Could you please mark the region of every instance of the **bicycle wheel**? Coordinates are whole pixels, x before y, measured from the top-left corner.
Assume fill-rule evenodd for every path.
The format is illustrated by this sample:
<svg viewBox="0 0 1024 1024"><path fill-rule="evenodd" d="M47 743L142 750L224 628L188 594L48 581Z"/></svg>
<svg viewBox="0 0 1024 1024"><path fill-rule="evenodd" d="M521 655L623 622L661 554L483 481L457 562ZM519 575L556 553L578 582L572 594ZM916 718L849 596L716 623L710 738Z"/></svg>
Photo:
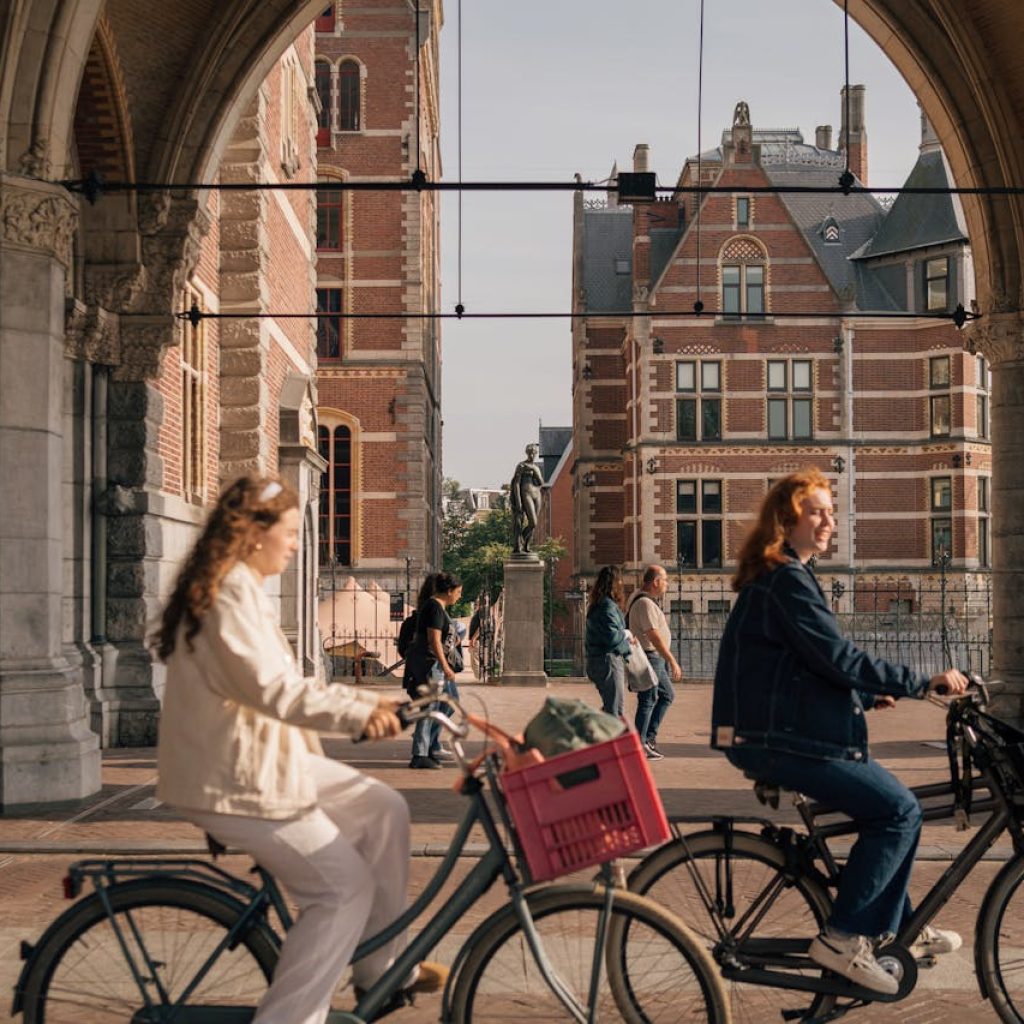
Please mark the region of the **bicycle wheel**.
<svg viewBox="0 0 1024 1024"><path fill-rule="evenodd" d="M41 939L23 989L24 1024L95 1024L141 1022L150 1019L140 1013L146 1004L113 927L97 895L84 898L58 919ZM243 906L235 899L209 887L176 879L120 884L107 891L115 917L154 1005L173 1003L191 983L198 970L237 919ZM277 960L276 939L265 925L254 925L241 936L237 947L225 949L189 998L188 1005L256 1006L267 987ZM155 969L149 973L140 946L140 939Z"/></svg>
<svg viewBox="0 0 1024 1024"><path fill-rule="evenodd" d="M666 908L702 938L707 948L727 955L729 946L740 939L812 939L820 930L830 912L830 898L818 882L806 877L789 878L785 871L785 855L775 844L757 834L733 831L730 856L733 912L724 923L729 933L722 937L699 891L695 875L701 879L710 898L723 907L728 903L727 877L725 873L725 836L718 832L705 832L670 842L651 853L633 870L628 881L628 889L650 898ZM829 1011L836 1001L834 996L796 992L728 981L726 985L731 1000L733 1019L740 1024L757 1024L780 1019L783 1010L808 1008L815 1016Z"/></svg>
<svg viewBox="0 0 1024 1024"><path fill-rule="evenodd" d="M991 885L980 913L976 936L975 965L982 991L986 993L1000 1019L1007 1024L1021 1024L1024 1020L1024 885L1024 858L1015 857L1003 867Z"/></svg>
<svg viewBox="0 0 1024 1024"><path fill-rule="evenodd" d="M595 944L600 917L606 902L606 889L584 885L554 885L529 893L526 898L541 943L552 967L586 1016L598 1022L624 1021L628 1024L681 1024L729 1021L728 1006L717 970L695 936L656 904L624 890L615 890L603 959ZM452 1016L455 1024L508 1024L523 1019L535 1024L575 1019L546 984L512 908L505 907L481 926L472 938L472 949L458 974L452 996ZM593 1001L590 996L595 956L601 973Z"/></svg>

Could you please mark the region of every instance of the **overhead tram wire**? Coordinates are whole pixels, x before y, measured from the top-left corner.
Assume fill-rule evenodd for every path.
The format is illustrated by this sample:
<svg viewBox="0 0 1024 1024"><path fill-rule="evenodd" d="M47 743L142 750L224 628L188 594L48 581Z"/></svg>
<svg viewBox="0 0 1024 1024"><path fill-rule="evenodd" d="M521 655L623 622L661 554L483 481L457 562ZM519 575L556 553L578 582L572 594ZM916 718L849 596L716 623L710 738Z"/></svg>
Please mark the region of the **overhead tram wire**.
<svg viewBox="0 0 1024 1024"><path fill-rule="evenodd" d="M462 0L458 0L457 11L457 157L459 182L463 177L463 104L462 73L463 69L462 24ZM454 309L460 320L465 312L462 293L463 275L463 193L460 189L457 196L457 301Z"/></svg>
<svg viewBox="0 0 1024 1024"><path fill-rule="evenodd" d="M704 0L700 0L699 21L699 45L697 107L697 183L699 187L703 183L702 168L702 98L703 76L705 7ZM701 296L701 265L702 213L705 195L697 194L696 229L696 299L693 306L694 313L700 315L705 308Z"/></svg>
<svg viewBox="0 0 1024 1024"><path fill-rule="evenodd" d="M621 319L641 317L658 318L726 318L730 320L754 322L833 318L855 315L859 318L876 319L950 321L960 328L966 322L979 319L984 315L958 306L952 312L936 313L918 313L907 311L871 311L859 310L853 313L831 310L789 312L767 316L737 316L718 310L634 310L566 312L557 311L453 312L365 312L361 313L305 312L217 312L201 310L194 301L190 309L175 313L174 318L189 321L195 326L204 319L303 319L328 317L345 320L462 319ZM152 314L122 313L121 317L148 316Z"/></svg>
<svg viewBox="0 0 1024 1024"><path fill-rule="evenodd" d="M62 187L94 203L106 194L130 192L143 193L191 193L201 191L237 192L242 191L380 191L527 192L548 191L618 193L618 185L589 181L433 181L429 179L400 179L380 181L282 182L252 183L230 182L209 182L205 183L105 181L100 174L91 174L85 178L54 180L29 177L33 181ZM745 185L742 192L754 194L848 194L1024 196L1024 186L853 186L848 189L838 185ZM732 186L698 184L689 186L655 186L655 192L663 195L688 194L732 194L738 190Z"/></svg>

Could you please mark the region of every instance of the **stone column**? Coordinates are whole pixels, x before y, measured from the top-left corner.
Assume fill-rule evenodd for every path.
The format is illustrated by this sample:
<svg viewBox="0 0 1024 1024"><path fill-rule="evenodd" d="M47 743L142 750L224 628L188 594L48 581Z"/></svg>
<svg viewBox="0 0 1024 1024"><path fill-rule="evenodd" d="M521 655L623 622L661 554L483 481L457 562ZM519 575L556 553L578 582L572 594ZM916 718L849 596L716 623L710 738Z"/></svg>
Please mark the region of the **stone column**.
<svg viewBox="0 0 1024 1024"><path fill-rule="evenodd" d="M534 554L511 558L504 566L504 651L502 675L500 681L502 685L547 686L547 677L544 671L543 651L544 647L543 624L544 605L543 598L544 564Z"/></svg>
<svg viewBox="0 0 1024 1024"><path fill-rule="evenodd" d="M997 714L1019 726L1024 722L1024 590L1020 585L1024 564L1024 313L989 313L966 329L969 349L981 352L991 362L993 374L991 417L992 453L993 678L1005 680L1006 686L996 705Z"/></svg>
<svg viewBox="0 0 1024 1024"><path fill-rule="evenodd" d="M100 757L97 737L90 731L80 672L67 663L62 650L62 478L63 438L62 403L66 289L77 210L62 188L0 174L0 425L0 479L4 483L0 505L0 805L5 810L24 804L80 799L100 789Z"/></svg>

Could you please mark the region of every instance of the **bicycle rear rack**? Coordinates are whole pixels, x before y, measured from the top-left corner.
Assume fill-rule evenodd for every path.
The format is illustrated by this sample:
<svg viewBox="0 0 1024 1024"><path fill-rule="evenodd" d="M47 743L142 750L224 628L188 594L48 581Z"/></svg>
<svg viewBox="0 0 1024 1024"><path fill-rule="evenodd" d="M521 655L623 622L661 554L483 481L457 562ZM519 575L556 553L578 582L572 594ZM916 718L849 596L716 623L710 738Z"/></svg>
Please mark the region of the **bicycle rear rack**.
<svg viewBox="0 0 1024 1024"><path fill-rule="evenodd" d="M71 900L80 894L86 879L91 879L97 889L125 883L137 878L155 879L166 878L191 880L234 894L249 901L258 894L260 888L204 860L148 858L144 859L118 860L91 859L72 863L64 880L65 896ZM251 869L263 875L258 866Z"/></svg>

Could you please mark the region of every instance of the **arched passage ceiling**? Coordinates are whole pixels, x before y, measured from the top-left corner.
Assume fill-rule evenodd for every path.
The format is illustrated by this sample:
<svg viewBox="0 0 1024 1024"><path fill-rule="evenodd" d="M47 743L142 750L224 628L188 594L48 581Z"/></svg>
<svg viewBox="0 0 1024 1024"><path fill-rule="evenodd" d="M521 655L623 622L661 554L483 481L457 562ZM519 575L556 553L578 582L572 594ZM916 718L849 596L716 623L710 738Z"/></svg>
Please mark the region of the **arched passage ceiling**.
<svg viewBox="0 0 1024 1024"><path fill-rule="evenodd" d="M0 168L58 177L68 172L72 124L78 90L100 12L105 12L122 62L137 174L150 181L207 181L237 118L278 56L323 7L323 0L166 0L158 4L133 0L0 0ZM1024 21L1024 3L1013 0L850 0L850 13L888 54L920 99L947 151L956 180L962 185L1024 185ZM964 199L974 250L979 299L982 309L1020 308L1024 303L1021 254L1024 250L1024 204L1017 198L980 197Z"/></svg>

